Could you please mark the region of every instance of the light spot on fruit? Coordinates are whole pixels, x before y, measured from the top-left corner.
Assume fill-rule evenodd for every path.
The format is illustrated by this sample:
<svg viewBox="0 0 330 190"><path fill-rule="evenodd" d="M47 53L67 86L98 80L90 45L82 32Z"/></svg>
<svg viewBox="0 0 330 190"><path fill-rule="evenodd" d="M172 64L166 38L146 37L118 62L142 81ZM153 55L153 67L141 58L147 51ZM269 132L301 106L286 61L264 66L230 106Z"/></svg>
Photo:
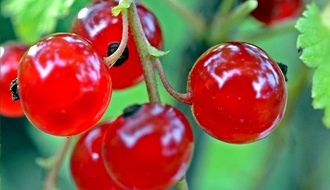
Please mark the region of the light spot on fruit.
<svg viewBox="0 0 330 190"><path fill-rule="evenodd" d="M130 130L124 130L119 131L119 134L123 142L125 143L126 147L131 148L135 145L138 140L145 135L149 134L153 132L154 128L152 125L146 125L146 126L138 130L137 130L133 133L132 134ZM130 127L128 127L128 129L132 128Z"/></svg>
<svg viewBox="0 0 330 190"><path fill-rule="evenodd" d="M4 48L2 47L0 47L0 57L3 56L4 52Z"/></svg>
<svg viewBox="0 0 330 190"><path fill-rule="evenodd" d="M83 18L87 15L88 11L88 8L84 8L80 11L79 11L78 15L78 19L82 19Z"/></svg>

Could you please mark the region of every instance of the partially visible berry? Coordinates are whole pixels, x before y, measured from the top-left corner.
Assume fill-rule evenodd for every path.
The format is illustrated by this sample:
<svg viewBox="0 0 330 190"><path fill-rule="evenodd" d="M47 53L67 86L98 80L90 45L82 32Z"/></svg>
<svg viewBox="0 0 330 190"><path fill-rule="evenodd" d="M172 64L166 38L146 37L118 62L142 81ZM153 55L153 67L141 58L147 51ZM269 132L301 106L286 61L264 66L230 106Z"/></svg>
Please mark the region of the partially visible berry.
<svg viewBox="0 0 330 190"><path fill-rule="evenodd" d="M104 60L93 47L93 46L82 38L74 34L63 33L61 34L53 34L41 40L34 45L30 47L23 57L18 69L18 88L20 100L25 114L32 124L41 130L52 135L65 136L76 135L89 129L99 121L109 104L111 93L111 80Z"/></svg>
<svg viewBox="0 0 330 190"><path fill-rule="evenodd" d="M84 8L79 12L77 17L72 26L71 31L72 32L84 37L90 41L101 54L104 57L111 55L116 49L109 47L113 44L120 43L122 36L122 19L120 15L116 17L111 14L111 9L116 3L116 1L97 1ZM143 79L143 72L136 46L133 37L129 29L129 33L127 47L129 54L125 54L127 60L110 68L110 73L113 84L113 89L119 90L130 87L142 81ZM157 48L162 48L163 42L161 29L154 15L146 8L142 4L137 4L137 11L144 31L147 38L151 45L155 46Z"/></svg>
<svg viewBox="0 0 330 190"><path fill-rule="evenodd" d="M301 11L302 10L303 2L302 0L258 0L258 7L250 14L258 20L268 25L293 17L297 16Z"/></svg>
<svg viewBox="0 0 330 190"><path fill-rule="evenodd" d="M111 127L111 122L99 124L84 134L79 140L75 146L71 156L70 165L71 173L73 178L76 185L79 190L121 190L121 188L115 183L106 170L101 156L101 152L102 140L104 135L107 128Z"/></svg>
<svg viewBox="0 0 330 190"><path fill-rule="evenodd" d="M184 176L191 160L193 149L193 135L189 123L183 114L175 108L167 105L155 103L149 103L141 105L135 105L125 110L123 115L117 118L108 129L103 140L103 147L102 151L105 164L111 176L128 189L167 189L174 185Z"/></svg>
<svg viewBox="0 0 330 190"><path fill-rule="evenodd" d="M9 117L19 117L24 116L24 114L19 101L13 101L11 93L9 89L10 88L10 84L13 80L17 78L17 71L19 64L20 60L25 52L28 48L27 46L17 42L10 42L0 46L0 114Z"/></svg>

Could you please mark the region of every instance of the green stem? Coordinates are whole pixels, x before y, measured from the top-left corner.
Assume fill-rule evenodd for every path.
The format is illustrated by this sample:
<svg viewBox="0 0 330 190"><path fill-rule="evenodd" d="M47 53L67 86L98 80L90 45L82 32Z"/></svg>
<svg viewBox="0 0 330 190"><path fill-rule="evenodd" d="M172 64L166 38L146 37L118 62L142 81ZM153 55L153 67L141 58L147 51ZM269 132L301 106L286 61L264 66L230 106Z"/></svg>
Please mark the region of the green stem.
<svg viewBox="0 0 330 190"><path fill-rule="evenodd" d="M177 190L188 190L189 189L188 186L185 176L184 178L180 180L177 184Z"/></svg>
<svg viewBox="0 0 330 190"><path fill-rule="evenodd" d="M62 164L64 160L65 156L72 141L72 137L68 137L64 143L64 144L54 159L54 164L52 168L49 172L44 186L44 190L53 190L57 189L57 177Z"/></svg>
<svg viewBox="0 0 330 190"><path fill-rule="evenodd" d="M151 56L149 55L148 48L148 42L146 38L140 21L137 12L136 6L133 2L130 7L129 9L128 7L128 20L137 48L138 52L141 62L144 73L144 77L146 84L150 103L151 102L160 102L160 98L157 86L156 78L155 78L153 65L151 61Z"/></svg>
<svg viewBox="0 0 330 190"><path fill-rule="evenodd" d="M209 38L208 41L212 44L218 43L226 39L230 31L233 27L239 25L237 24L241 22L257 7L258 3L256 0L248 0L243 3L238 7L224 19L215 20L213 23L210 28L211 33Z"/></svg>
<svg viewBox="0 0 330 190"><path fill-rule="evenodd" d="M205 20L193 12L181 3L180 1L176 0L165 0L166 3L186 20L189 25L194 29L195 33L197 33L198 36L203 36L205 33L206 24Z"/></svg>
<svg viewBox="0 0 330 190"><path fill-rule="evenodd" d="M296 20L289 20L284 22L267 27L259 32L248 36L238 36L234 39L237 41L256 41L264 39L269 37L273 37L277 35L289 32L295 31L294 25L295 27Z"/></svg>

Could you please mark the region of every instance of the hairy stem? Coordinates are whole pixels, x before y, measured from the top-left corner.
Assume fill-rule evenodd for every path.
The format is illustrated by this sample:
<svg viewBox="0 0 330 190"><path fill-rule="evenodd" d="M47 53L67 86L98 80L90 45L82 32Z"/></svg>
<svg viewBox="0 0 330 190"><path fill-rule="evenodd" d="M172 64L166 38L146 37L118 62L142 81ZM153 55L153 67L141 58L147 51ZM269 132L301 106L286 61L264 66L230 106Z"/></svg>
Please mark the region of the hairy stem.
<svg viewBox="0 0 330 190"><path fill-rule="evenodd" d="M122 12L122 19L123 25L122 38L119 46L117 50L111 55L105 58L107 64L109 68L113 66L123 53L124 52L127 45L128 35L128 25L127 10L123 9Z"/></svg>
<svg viewBox="0 0 330 190"><path fill-rule="evenodd" d="M132 4L128 10L128 20L137 48L138 52L141 62L144 73L144 77L146 84L150 103L151 102L160 102L160 98L158 90L157 85L156 79L154 73L153 65L151 61L151 56L149 55L148 48L148 42L146 38L139 19L137 12L136 6L133 2Z"/></svg>
<svg viewBox="0 0 330 190"><path fill-rule="evenodd" d="M189 92L184 94L178 92L174 89L172 87L169 83L167 79L163 70L163 68L159 59L157 57L154 62L155 62L155 66L159 74L161 80L163 84L163 85L169 94L176 99L181 102L186 104L191 105L192 103L191 95Z"/></svg>
<svg viewBox="0 0 330 190"><path fill-rule="evenodd" d="M166 3L179 14L185 19L186 19L187 23L191 25L191 26L197 34L197 35L202 36L205 34L206 24L205 20L198 15L193 12L181 3L180 1L176 0L165 0Z"/></svg>
<svg viewBox="0 0 330 190"><path fill-rule="evenodd" d="M72 138L68 137L65 141L63 146L61 148L58 153L54 159L54 164L53 166L49 172L44 186L44 190L55 190L57 186L57 177L60 169L63 162L68 149L71 142L72 142Z"/></svg>

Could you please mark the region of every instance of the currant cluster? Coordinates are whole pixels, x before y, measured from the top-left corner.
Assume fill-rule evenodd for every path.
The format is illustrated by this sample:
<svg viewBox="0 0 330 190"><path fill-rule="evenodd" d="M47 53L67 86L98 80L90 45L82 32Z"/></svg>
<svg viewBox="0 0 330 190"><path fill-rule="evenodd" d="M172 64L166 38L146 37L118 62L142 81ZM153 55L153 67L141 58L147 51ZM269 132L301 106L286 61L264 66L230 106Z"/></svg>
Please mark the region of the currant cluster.
<svg viewBox="0 0 330 190"><path fill-rule="evenodd" d="M119 47L122 37L122 19L112 15L111 8L119 3L117 1L96 1L80 11L71 28L71 33L58 33L45 37L30 47L20 44L5 44L1 47L1 84L0 112L4 115L15 117L25 115L34 126L49 134L60 136L71 136L83 133L76 145L71 157L71 170L74 181L79 189L168 189L184 177L192 157L194 140L192 130L184 114L174 107L161 103L147 103L128 107L113 121L97 124L105 112L110 102L112 91L125 89L137 84L143 80L143 72L136 44L130 28L125 51L112 67L108 67L104 58L112 55ZM262 49L252 44L244 42L226 42L214 46L201 55L193 67L188 78L186 103L190 104L196 121L204 131L215 138L226 142L239 144L252 142L268 136L278 125L284 113L287 97L284 74L276 62ZM163 45L161 29L154 15L143 5L137 3L137 10L146 38L152 46L161 49ZM284 12L276 16L272 15L262 20L267 24L290 15ZM9 85L15 98L21 100L16 102L10 100ZM267 4L267 8L276 6L272 0L272 4ZM290 8L284 1L281 7ZM266 7L260 0L259 7ZM253 16L260 14L257 9Z"/></svg>

